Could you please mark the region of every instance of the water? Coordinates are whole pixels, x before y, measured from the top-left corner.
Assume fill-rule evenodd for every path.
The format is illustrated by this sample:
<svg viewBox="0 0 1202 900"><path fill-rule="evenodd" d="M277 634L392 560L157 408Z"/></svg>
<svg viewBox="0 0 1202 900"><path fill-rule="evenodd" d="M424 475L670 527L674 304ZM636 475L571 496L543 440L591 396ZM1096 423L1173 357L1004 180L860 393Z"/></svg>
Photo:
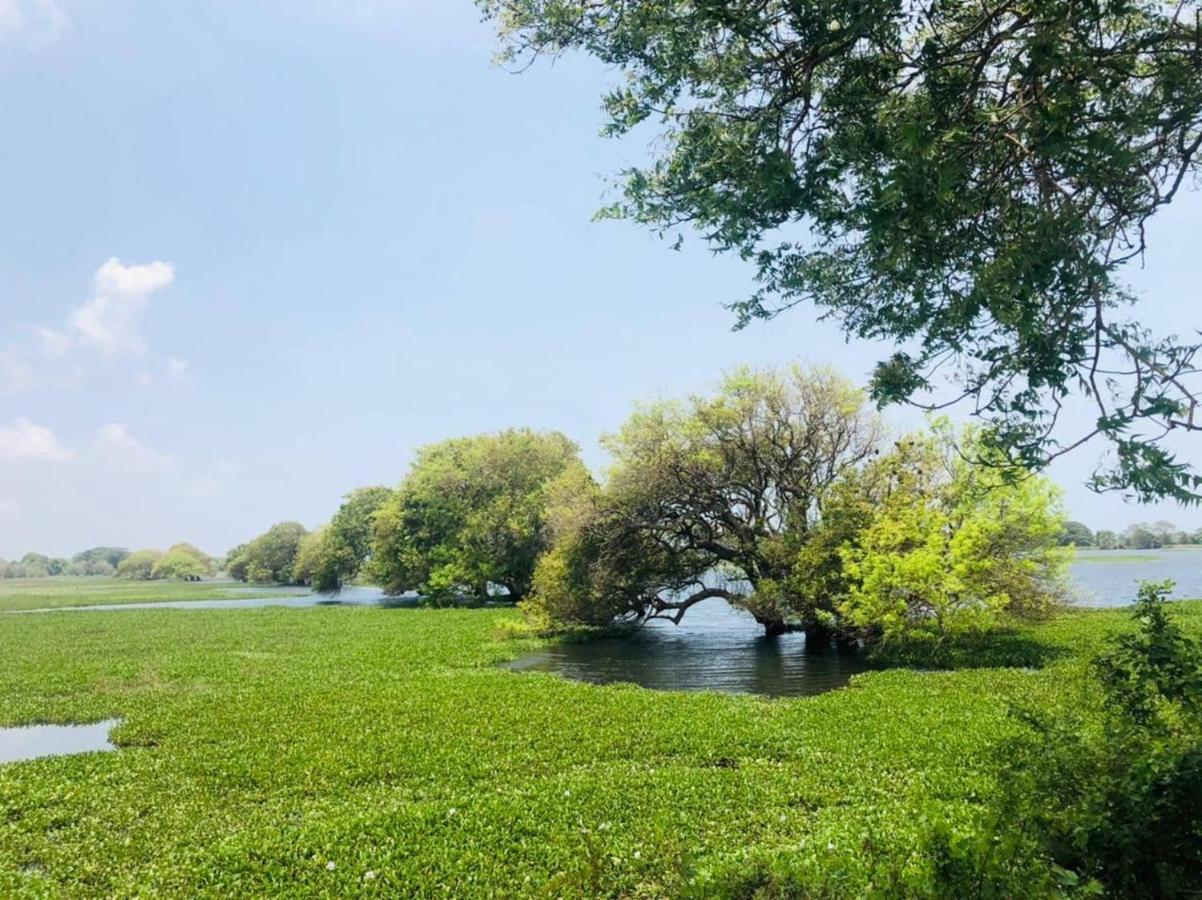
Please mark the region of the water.
<svg viewBox="0 0 1202 900"><path fill-rule="evenodd" d="M295 588L258 587L242 589L245 593L253 595L227 599L215 599L92 605L15 611L9 614L22 614L56 612L114 611L146 609L208 610L221 609L245 609L271 607L362 606L402 607L415 605L416 597L388 597L377 587L358 586L345 589L335 597L309 593L297 595Z"/></svg>
<svg viewBox="0 0 1202 900"><path fill-rule="evenodd" d="M10 728L0 728L0 764L52 756L73 754L96 751L110 751L116 749L107 736L119 720L108 720L88 725L44 725Z"/></svg>
<svg viewBox="0 0 1202 900"><path fill-rule="evenodd" d="M599 684L627 682L658 690L708 690L776 696L807 696L846 686L852 675L868 668L862 655L826 649L808 653L804 634L788 634L775 638L764 638L763 629L748 613L733 608L721 600L709 600L692 607L679 627L663 621L652 621L632 637L555 645L508 664L514 670L552 672L571 679Z"/></svg>
<svg viewBox="0 0 1202 900"><path fill-rule="evenodd" d="M1125 605L1134 601L1140 580L1164 581L1171 580L1177 583L1171 596L1175 599L1202 599L1202 548L1191 547L1179 549L1095 551L1079 551L1072 567L1072 578L1076 592L1076 602L1090 606L1111 607Z"/></svg>

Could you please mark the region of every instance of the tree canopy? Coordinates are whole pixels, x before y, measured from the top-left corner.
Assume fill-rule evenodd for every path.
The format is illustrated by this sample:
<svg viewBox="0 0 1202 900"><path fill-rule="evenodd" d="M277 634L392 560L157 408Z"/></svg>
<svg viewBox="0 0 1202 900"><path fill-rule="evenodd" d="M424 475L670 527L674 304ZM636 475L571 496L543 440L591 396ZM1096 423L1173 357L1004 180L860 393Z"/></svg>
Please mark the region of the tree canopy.
<svg viewBox="0 0 1202 900"><path fill-rule="evenodd" d="M1095 540L1094 534L1089 527L1080 522L1070 520L1065 522L1059 539L1062 546L1069 546L1088 547L1093 545Z"/></svg>
<svg viewBox="0 0 1202 900"><path fill-rule="evenodd" d="M150 577L154 579L176 579L192 581L211 576L214 572L215 566L211 557L190 544L181 543L173 546L155 562Z"/></svg>
<svg viewBox="0 0 1202 900"><path fill-rule="evenodd" d="M348 494L328 525L308 536L302 544L297 563L297 580L310 584L318 593L337 594L346 583L354 579L371 556L373 523L376 513L393 494L387 487L375 486L357 489Z"/></svg>
<svg viewBox="0 0 1202 900"><path fill-rule="evenodd" d="M163 556L163 552L156 549L142 549L132 553L121 561L116 570L117 577L135 580L150 580L153 576L154 567Z"/></svg>
<svg viewBox="0 0 1202 900"><path fill-rule="evenodd" d="M282 522L274 525L266 532L248 543L232 549L227 555L225 567L227 574L238 580L262 584L275 583L287 584L295 582L295 565L301 542L308 533L304 526L295 522Z"/></svg>
<svg viewBox="0 0 1202 900"><path fill-rule="evenodd" d="M645 406L607 443L615 462L602 485L585 474L563 476L549 486L547 519L553 542L538 564L527 613L543 625L601 625L618 618L640 622L659 617L678 623L695 604L718 597L751 612L770 635L801 628L817 641L933 636L991 627L1003 614L1038 615L1058 599L1067 552L1056 548L1063 525L1056 489L1038 475L1012 480L1003 468L973 465L956 448L991 453L974 434L957 434L944 423L885 448L879 424L860 391L830 369L792 367L786 370L736 370L711 395Z"/></svg>
<svg viewBox="0 0 1202 900"><path fill-rule="evenodd" d="M106 563L114 569L119 565L121 561L130 555L130 551L121 547L113 547L101 546L86 550L76 554L70 561L74 564L86 565L92 563Z"/></svg>
<svg viewBox="0 0 1202 900"><path fill-rule="evenodd" d="M449 440L420 449L409 475L374 514L370 575L392 595L415 591L435 601L464 596L487 599L495 586L503 588L509 600L519 601L529 593L536 560L547 541L545 514L547 484L569 469L582 467L576 445L558 432L537 432L527 429L513 429L497 433Z"/></svg>
<svg viewBox="0 0 1202 900"><path fill-rule="evenodd" d="M1098 490L1122 489L1140 499L1202 500L1202 477L1163 440L1169 433L1202 431L1195 342L1152 334L1132 313L1120 269L1144 251L1147 222L1198 172L1202 130L1201 0L1077 3L1072 0L1002 1L992 4L883 0L676 2L665 0L476 0L501 29L503 59L525 65L541 56L582 49L621 74L604 99L606 135L625 136L647 121L659 128L649 163L621 173L621 198L601 214L629 218L666 234L691 225L716 251L736 253L754 265L758 287L733 305L740 325L809 302L858 337L894 341L899 349L876 366L870 393L880 403L906 401L932 407L962 402L983 421L985 459L1035 469L1097 437L1109 449L1090 483ZM1066 406L1088 409L1085 427L1070 429Z"/></svg>

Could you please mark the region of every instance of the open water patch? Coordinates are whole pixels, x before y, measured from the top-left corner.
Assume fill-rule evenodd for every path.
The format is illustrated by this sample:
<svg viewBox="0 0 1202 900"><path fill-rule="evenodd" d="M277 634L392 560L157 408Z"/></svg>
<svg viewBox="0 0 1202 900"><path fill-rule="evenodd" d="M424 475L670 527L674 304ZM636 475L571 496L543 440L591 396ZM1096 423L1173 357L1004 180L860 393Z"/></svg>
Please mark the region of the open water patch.
<svg viewBox="0 0 1202 900"><path fill-rule="evenodd" d="M117 749L109 738L110 731L121 721L115 718L91 724L73 725L40 725L0 728L0 764L50 757L100 751L112 751Z"/></svg>
<svg viewBox="0 0 1202 900"><path fill-rule="evenodd" d="M811 696L847 686L853 675L870 669L866 654L807 646L805 635L798 633L769 638L749 614L733 608L720 599L694 605L679 626L663 621L651 621L632 636L555 644L505 664L510 670L548 672L573 680L596 684L633 683L649 689L671 691L712 691L782 697Z"/></svg>

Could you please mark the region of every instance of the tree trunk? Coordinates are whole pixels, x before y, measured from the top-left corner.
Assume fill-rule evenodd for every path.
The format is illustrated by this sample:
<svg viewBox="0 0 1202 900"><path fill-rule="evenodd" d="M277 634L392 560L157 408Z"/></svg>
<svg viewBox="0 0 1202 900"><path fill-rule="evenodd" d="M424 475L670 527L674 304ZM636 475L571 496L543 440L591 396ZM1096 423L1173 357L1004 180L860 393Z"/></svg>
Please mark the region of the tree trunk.
<svg viewBox="0 0 1202 900"><path fill-rule="evenodd" d="M775 615L767 615L753 614L757 622L765 628L765 637L776 637L785 634L789 629L786 623L782 617Z"/></svg>
<svg viewBox="0 0 1202 900"><path fill-rule="evenodd" d="M833 630L823 625L816 623L809 623L805 628L807 650L824 650L829 649L836 636Z"/></svg>

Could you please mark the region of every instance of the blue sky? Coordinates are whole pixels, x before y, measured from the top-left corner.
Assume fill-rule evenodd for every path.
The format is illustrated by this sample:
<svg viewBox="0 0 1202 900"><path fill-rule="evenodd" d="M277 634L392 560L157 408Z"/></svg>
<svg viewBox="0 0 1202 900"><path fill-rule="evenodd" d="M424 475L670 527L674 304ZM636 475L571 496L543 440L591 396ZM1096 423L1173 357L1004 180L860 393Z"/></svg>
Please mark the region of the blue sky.
<svg viewBox="0 0 1202 900"><path fill-rule="evenodd" d="M585 60L566 60L516 77L491 66L492 38L468 0L212 0L172 3L111 0L0 0L0 489L0 558L35 550L63 555L99 543L160 547L184 539L218 553L283 518L319 525L353 486L399 481L416 446L446 437L516 425L563 429L598 466L597 435L617 427L636 400L701 390L728 367L804 359L833 362L861 381L878 353L802 312L734 334L722 304L746 293L750 272L691 240L680 253L628 223L591 223L610 172L643 158L643 145L600 140L598 96L612 75ZM1199 327L1197 234L1202 202L1194 193L1156 222L1146 266L1131 279L1146 298L1141 317L1170 331ZM1138 509L1080 487L1095 459L1088 450L1055 468L1072 514L1100 528L1159 518L1202 527L1202 514L1170 507ZM1202 462L1202 446L1181 445Z"/></svg>

